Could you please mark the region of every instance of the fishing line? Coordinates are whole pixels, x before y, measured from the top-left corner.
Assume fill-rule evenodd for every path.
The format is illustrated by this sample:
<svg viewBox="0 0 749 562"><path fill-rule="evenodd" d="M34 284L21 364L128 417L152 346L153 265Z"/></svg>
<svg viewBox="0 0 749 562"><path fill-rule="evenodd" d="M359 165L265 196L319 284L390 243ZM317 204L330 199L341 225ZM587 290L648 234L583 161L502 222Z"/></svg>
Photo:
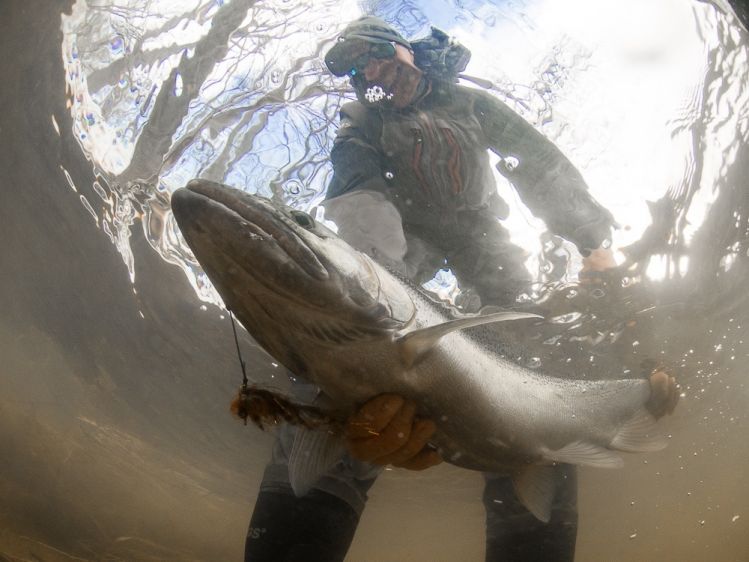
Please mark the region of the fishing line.
<svg viewBox="0 0 749 562"><path fill-rule="evenodd" d="M249 409L251 390L254 400L260 399L270 411L269 417L275 425L282 419L287 422L313 429L324 424L331 425L335 423L332 419L313 406L302 406L295 404L271 391L263 390L256 387L250 389L246 372L246 364L242 356L233 314L228 308L236 349L242 372L242 384L240 388L240 404L236 413L247 426L247 421L250 417L260 428L264 429L262 418L263 414L252 414Z"/></svg>
<svg viewBox="0 0 749 562"><path fill-rule="evenodd" d="M248 414L244 405L249 394L248 382L248 378L246 374L246 365L241 353L238 337L236 329L236 325L232 311L228 310L232 328L233 334L237 352L242 372L242 384L240 388L240 396L242 400L242 405L238 413L243 420L245 425L247 425L247 420Z"/></svg>
<svg viewBox="0 0 749 562"><path fill-rule="evenodd" d="M237 335L236 326L233 314L230 310L229 315L232 327L233 334L237 352L242 372L242 386L246 387L248 383L248 378L246 374L246 366L245 362L242 357Z"/></svg>

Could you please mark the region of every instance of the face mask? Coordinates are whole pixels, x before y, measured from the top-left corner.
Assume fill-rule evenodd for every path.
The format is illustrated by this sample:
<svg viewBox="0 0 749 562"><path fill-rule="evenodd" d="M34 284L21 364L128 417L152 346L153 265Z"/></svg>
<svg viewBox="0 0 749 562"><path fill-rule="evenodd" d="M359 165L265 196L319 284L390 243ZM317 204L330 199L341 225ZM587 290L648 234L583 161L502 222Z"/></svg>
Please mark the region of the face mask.
<svg viewBox="0 0 749 562"><path fill-rule="evenodd" d="M386 102L392 102L394 96L393 92L387 91L387 92L379 85L374 85L370 86L363 92L363 96L368 103L373 105L378 104L382 104Z"/></svg>
<svg viewBox="0 0 749 562"><path fill-rule="evenodd" d="M352 82L361 103L369 106L401 109L406 107L413 102L420 90L419 86L423 75L421 71L413 65L394 57L379 64L374 79L368 81L362 73L352 77Z"/></svg>

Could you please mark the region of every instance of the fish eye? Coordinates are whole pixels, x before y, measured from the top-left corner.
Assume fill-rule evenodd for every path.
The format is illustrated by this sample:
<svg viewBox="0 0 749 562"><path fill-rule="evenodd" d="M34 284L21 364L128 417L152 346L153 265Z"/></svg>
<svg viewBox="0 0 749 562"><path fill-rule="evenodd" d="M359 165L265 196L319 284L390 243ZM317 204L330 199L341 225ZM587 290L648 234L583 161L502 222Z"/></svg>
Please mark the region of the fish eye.
<svg viewBox="0 0 749 562"><path fill-rule="evenodd" d="M291 210L291 215L297 224L302 227L309 230L315 227L315 223L314 219L306 213L295 210Z"/></svg>

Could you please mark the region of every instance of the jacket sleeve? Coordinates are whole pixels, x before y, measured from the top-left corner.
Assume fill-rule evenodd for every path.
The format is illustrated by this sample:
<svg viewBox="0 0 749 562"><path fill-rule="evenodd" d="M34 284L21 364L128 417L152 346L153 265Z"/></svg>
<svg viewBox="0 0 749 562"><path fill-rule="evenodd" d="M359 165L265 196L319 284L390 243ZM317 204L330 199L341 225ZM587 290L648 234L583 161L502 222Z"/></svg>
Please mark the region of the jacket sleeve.
<svg viewBox="0 0 749 562"><path fill-rule="evenodd" d="M359 189L366 189L386 193L387 185L382 174L382 163L381 156L370 140L376 132L373 121L374 117L369 114L366 108L355 101L342 106L340 118L340 124L331 154L331 161L333 165L333 177L326 191L326 199L331 199L345 193Z"/></svg>
<svg viewBox="0 0 749 562"><path fill-rule="evenodd" d="M574 243L584 255L597 248L611 235L611 228L615 222L610 212L599 204L590 194L582 175L555 145L501 101L486 93L476 91L475 110L492 150L504 159L497 168L516 188L522 200L535 215L543 220L551 231Z"/></svg>

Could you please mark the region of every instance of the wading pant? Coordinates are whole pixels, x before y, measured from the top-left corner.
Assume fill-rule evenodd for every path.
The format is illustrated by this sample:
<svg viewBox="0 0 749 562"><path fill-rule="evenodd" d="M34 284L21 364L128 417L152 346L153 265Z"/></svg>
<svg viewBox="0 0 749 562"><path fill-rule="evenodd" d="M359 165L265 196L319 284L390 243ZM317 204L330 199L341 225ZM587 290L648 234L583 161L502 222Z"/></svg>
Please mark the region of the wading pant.
<svg viewBox="0 0 749 562"><path fill-rule="evenodd" d="M444 222L413 221L404 223L396 207L381 192L362 190L342 195L325 203L326 217L335 221L340 236L355 248L367 254L380 263L419 284L430 281L440 269L450 269L456 277L461 290L475 302L466 312L474 312L482 305L506 306L513 303L518 295L529 287L531 277L524 264L527 253L512 243L508 232L489 210L467 211L457 213L452 221Z"/></svg>
<svg viewBox="0 0 749 562"><path fill-rule="evenodd" d="M460 212L452 223L443 225L404 224L394 205L378 192L358 191L326 202L326 215L337 223L341 238L386 266L420 283L428 282L440 268L450 267L462 290L481 299L467 309L473 313L480 305L508 306L527 286L531 278L523 264L525 252L510 242L509 234L489 211ZM288 478L288 458L296 429L286 426L279 432L271 462L266 469L246 540L245 560L253 562L314 561L335 562L345 557L367 498L367 492L380 472L379 468L345 457L327 474L308 495L298 499L293 495ZM486 562L564 562L573 560L577 525L577 481L574 466L558 465L556 491L550 523L539 522L517 499L508 476L487 475L483 500L486 510ZM373 557L386 559L388 553L384 552ZM313 393L306 399L314 399L314 389L302 391Z"/></svg>
<svg viewBox="0 0 749 562"><path fill-rule="evenodd" d="M249 526L245 547L245 562L337 562L343 560L352 541L366 498L366 490L374 483L376 476L363 479L360 472L348 474L338 466L333 473L324 477L322 486L326 491L315 488L302 498L295 497L288 482L288 471L284 472L281 458L276 456L266 472ZM572 562L574 558L577 523L577 480L575 466L557 465L556 470L556 488L550 522L544 523L535 518L518 500L509 476L486 474L483 501L486 513L486 562ZM388 559L385 545L382 553L371 553L374 559ZM394 514L398 512L397 499L393 501ZM370 474L380 472L376 466ZM388 537L382 537L384 546ZM437 509L433 517L440 516Z"/></svg>

